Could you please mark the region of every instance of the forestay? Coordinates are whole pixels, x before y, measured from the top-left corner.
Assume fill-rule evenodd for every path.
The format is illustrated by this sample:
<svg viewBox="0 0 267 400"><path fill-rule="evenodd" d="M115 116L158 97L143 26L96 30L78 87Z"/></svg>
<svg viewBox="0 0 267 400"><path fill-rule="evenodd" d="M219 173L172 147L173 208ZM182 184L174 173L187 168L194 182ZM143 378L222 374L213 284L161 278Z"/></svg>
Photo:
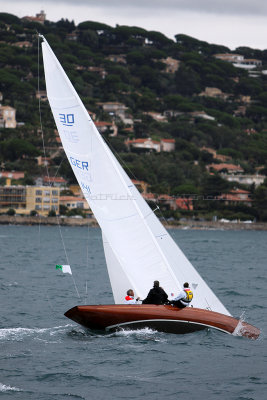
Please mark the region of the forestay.
<svg viewBox="0 0 267 400"><path fill-rule="evenodd" d="M42 44L47 94L64 149L79 184L102 230L105 253L115 303L122 303L127 289L132 288L137 296L145 298L155 279L159 280L161 285L168 294L170 298L181 290L184 281L188 281L194 290L193 307L206 308L229 315L227 310L200 276L173 240L144 200L100 135L71 83L45 39Z"/></svg>

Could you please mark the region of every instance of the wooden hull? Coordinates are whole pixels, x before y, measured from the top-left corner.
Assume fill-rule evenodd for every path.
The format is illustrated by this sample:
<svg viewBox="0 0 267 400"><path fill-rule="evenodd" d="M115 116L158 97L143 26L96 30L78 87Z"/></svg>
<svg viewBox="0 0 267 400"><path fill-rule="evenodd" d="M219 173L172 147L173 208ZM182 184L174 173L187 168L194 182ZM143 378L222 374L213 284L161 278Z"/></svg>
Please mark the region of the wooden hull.
<svg viewBox="0 0 267 400"><path fill-rule="evenodd" d="M188 333L208 328L213 328L227 333L250 338L257 339L261 333L258 328L229 316L211 311L189 307L181 309L168 305L85 305L83 306L75 306L66 312L65 316L87 328L100 330L113 331L123 329L141 329L147 327L162 332L181 334Z"/></svg>

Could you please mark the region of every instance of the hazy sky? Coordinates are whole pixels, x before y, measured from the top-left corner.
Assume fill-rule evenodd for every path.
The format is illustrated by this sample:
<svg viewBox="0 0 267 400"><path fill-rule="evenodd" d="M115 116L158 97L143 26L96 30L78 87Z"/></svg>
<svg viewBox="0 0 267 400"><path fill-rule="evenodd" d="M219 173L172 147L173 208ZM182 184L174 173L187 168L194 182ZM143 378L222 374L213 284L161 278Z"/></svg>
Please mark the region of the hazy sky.
<svg viewBox="0 0 267 400"><path fill-rule="evenodd" d="M119 25L139 26L145 29L158 31L173 39L175 34L182 33L212 43L222 44L234 49L239 46L248 46L254 48L267 49L267 0L261 0L39 0L0 0L0 12L7 12L22 17L26 15L33 16L42 9L46 12L47 20L57 21L64 17L77 23L88 20L102 22L112 26Z"/></svg>

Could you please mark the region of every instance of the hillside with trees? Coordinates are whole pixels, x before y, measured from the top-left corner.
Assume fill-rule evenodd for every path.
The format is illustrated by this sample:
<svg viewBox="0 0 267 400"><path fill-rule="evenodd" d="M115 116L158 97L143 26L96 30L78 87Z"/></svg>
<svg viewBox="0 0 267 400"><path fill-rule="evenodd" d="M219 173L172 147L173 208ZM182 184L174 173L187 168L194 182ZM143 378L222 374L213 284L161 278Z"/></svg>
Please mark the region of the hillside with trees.
<svg viewBox="0 0 267 400"><path fill-rule="evenodd" d="M263 51L244 47L232 51L226 47L207 43L178 33L173 41L159 32L149 31L138 27L120 26L112 27L99 22L87 21L75 26L74 22L63 19L57 22L46 21L42 24L19 18L11 14L0 13L0 91L2 95L1 105L15 108L17 124L15 130L0 124L0 160L1 170L13 170L26 172L23 184L34 184L34 178L48 174L46 168L35 161L37 157L44 154L43 141L45 145L46 156L50 157L49 172L51 176L57 174L65 178L71 184L76 182L59 142L49 105L45 98L38 99L45 89L40 42L37 32L45 36L73 84L88 111L94 118L95 122L106 122L107 129L101 133L132 179L144 180L149 186L149 192L171 196L184 196L191 199L193 209L174 211L164 202L162 209L167 217L193 216L197 218L209 218L213 217L267 220L267 181L256 184L243 183L240 179L233 181L227 180L228 164L238 166L244 176L267 175L267 50ZM166 139L175 139L174 151L157 151L126 144L136 140L149 138L156 143ZM241 68L216 56L222 54L238 54L244 60L258 60L256 68ZM225 196L239 190L249 192L250 203L232 202ZM123 117L115 112L110 112L104 107L105 103L118 103L124 106ZM116 136L111 130L111 123L117 127ZM223 169L218 169L222 162L227 165Z"/></svg>

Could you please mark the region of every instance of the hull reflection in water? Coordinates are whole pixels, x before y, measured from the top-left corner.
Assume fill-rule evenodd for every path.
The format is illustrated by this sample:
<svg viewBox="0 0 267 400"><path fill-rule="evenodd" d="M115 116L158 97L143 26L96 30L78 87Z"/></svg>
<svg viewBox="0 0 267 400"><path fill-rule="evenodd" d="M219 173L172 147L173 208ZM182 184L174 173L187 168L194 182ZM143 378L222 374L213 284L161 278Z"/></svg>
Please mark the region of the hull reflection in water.
<svg viewBox="0 0 267 400"><path fill-rule="evenodd" d="M75 306L66 312L65 316L87 328L110 331L122 329L141 329L147 327L162 332L180 334L188 333L198 331L207 328L213 328L229 334L235 334L253 339L257 339L261 333L258 328L234 318L223 314L207 310L194 308L187 308L181 309L167 305L85 305L83 306Z"/></svg>

